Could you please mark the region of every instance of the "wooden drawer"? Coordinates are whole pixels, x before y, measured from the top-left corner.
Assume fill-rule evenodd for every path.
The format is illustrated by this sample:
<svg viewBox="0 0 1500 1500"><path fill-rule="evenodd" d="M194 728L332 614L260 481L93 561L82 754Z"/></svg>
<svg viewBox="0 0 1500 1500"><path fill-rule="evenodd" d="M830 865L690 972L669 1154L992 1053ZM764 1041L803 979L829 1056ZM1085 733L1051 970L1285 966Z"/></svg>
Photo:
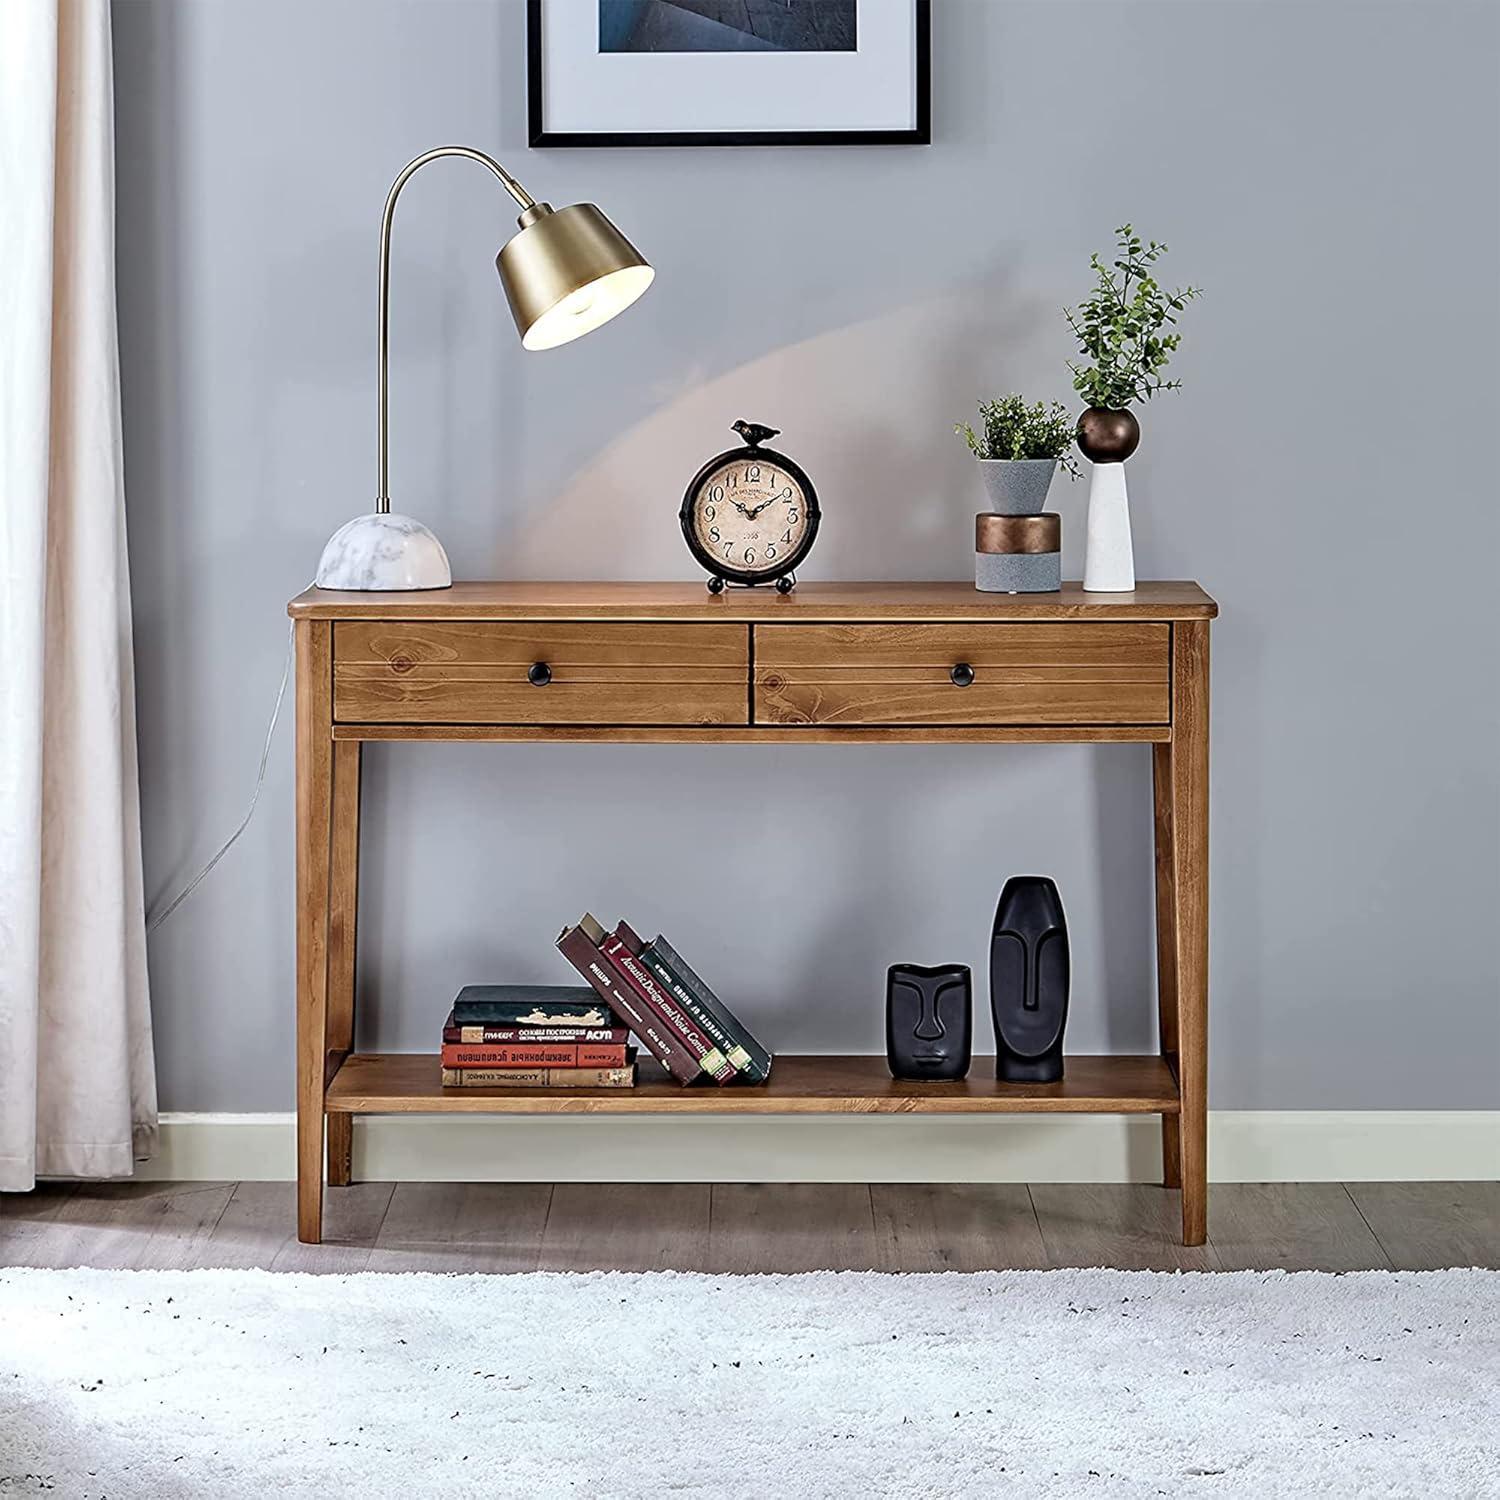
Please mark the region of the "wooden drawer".
<svg viewBox="0 0 1500 1500"><path fill-rule="evenodd" d="M1018 725L1164 723L1170 718L1170 626L1165 623L1060 623L755 625L754 715L757 723L799 725ZM973 670L968 686L955 685L952 671L962 663Z"/></svg>
<svg viewBox="0 0 1500 1500"><path fill-rule="evenodd" d="M748 629L744 624L660 624L625 622L477 621L354 621L337 621L334 627L333 716L336 722L603 725L743 725L747 723ZM545 664L551 679L539 687L527 675L535 664Z"/></svg>

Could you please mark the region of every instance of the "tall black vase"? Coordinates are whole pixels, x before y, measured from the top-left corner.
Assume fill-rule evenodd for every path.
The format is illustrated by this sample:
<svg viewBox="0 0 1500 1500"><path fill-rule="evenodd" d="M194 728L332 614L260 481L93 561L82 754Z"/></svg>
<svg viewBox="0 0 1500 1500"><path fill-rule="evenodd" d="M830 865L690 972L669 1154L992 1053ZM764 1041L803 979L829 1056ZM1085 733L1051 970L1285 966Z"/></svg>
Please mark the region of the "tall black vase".
<svg viewBox="0 0 1500 1500"><path fill-rule="evenodd" d="M1047 877L1017 876L1008 880L1001 894L993 929L990 960L991 1004L996 1036L997 1077L1010 1082L1055 1082L1063 1076L1063 1038L1069 998L1070 955L1064 910L1055 883Z"/></svg>

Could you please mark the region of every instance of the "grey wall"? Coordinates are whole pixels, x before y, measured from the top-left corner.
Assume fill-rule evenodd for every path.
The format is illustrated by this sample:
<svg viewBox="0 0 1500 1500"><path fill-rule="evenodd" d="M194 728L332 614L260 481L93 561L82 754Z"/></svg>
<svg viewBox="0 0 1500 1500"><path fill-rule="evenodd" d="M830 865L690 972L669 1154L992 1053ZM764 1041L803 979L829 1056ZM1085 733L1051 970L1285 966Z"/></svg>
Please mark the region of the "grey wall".
<svg viewBox="0 0 1500 1500"><path fill-rule="evenodd" d="M1131 477L1140 575L1199 578L1223 605L1214 638L1212 1086L1226 1108L1479 1108L1500 1106L1500 754L1492 585L1500 528L1491 469L1500 252L1500 11L1488 4L941 3L934 21L934 134L931 148L530 152L524 145L524 9L519 0L117 1L119 279L149 892L168 890L210 852L246 802L286 642L285 600L307 583L326 535L373 495L375 228L389 179L417 151L450 139L495 150L540 197L598 200L653 258L660 275L646 302L592 338L543 356L519 351L490 262L513 220L492 182L462 161L427 169L404 194L394 249L392 470L395 502L436 526L461 576L691 578L674 515L683 484L740 415L772 422L820 486L827 519L807 578L963 577L980 491L951 425L979 394L1013 389L1070 400L1059 306L1085 287L1087 256L1125 219L1172 244L1171 270L1204 286L1176 367L1186 389L1149 407ZM367 753L360 1025L365 1045L425 1050L456 985L480 978L565 980L550 939L582 907L671 934L779 1048L880 1051L882 969L893 959L980 961L998 885L1014 870L1053 872L1067 900L1076 954L1074 1049L1152 1048L1149 765L1145 747L374 747ZM291 750L282 724L257 821L215 874L150 944L162 1103L175 1110L287 1109L293 1100ZM1081 573L1085 487L1059 484L1070 576Z"/></svg>

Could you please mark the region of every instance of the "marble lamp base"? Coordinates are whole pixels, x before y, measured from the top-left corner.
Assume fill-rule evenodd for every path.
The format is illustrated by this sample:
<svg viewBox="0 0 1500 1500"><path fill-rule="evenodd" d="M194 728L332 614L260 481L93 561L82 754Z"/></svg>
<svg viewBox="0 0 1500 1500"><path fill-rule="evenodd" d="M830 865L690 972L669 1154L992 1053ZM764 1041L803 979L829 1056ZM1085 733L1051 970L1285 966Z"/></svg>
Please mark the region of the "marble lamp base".
<svg viewBox="0 0 1500 1500"><path fill-rule="evenodd" d="M389 591L437 589L452 586L451 568L442 544L428 528L411 517L395 513L373 512L358 516L341 527L326 544L316 574L317 587L334 590Z"/></svg>

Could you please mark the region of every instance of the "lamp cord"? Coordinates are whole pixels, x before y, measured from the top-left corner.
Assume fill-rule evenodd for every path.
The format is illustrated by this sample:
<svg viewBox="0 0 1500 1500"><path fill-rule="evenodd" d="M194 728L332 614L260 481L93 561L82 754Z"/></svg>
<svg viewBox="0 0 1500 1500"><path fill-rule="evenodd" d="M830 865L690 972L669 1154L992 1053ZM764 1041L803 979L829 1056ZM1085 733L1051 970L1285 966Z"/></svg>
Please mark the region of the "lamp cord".
<svg viewBox="0 0 1500 1500"><path fill-rule="evenodd" d="M270 750L288 683L292 666L295 622L290 622L281 677L262 750L254 789L247 809L239 824L211 858L172 899L164 905L160 904L146 916L146 930L148 934L159 928L198 887L245 831L254 815L265 779Z"/></svg>

